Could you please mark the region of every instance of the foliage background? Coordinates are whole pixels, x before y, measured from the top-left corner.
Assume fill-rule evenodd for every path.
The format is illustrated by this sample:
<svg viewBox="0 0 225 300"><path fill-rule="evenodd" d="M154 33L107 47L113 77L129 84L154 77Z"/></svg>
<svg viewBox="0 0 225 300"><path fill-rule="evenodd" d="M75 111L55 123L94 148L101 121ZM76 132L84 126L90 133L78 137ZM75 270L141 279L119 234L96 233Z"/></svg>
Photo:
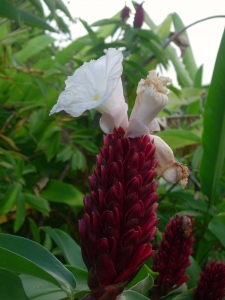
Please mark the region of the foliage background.
<svg viewBox="0 0 225 300"><path fill-rule="evenodd" d="M179 58L172 42L166 47L163 46L171 31L172 23L177 31L185 26L177 13L169 14L160 25L155 25L149 14L145 11L145 22L150 29L134 28L121 21L120 12L111 19L103 19L91 25L80 19L88 34L70 42L63 50L58 46L50 32L60 32L69 41L70 35L68 23L72 18L67 8L61 0L44 0L50 11L45 15L41 2L37 0L1 1L0 7L0 194L0 233L13 234L12 245L16 237L24 237L37 242L53 253L62 262L73 266L68 267L77 279L76 298L86 293L86 270L80 255L77 221L83 215L83 195L88 193L87 177L92 173L95 163L95 156L102 144L102 133L99 127L99 112L88 111L78 118L73 118L65 113L49 116L49 112L63 89L65 79L86 61L102 56L106 48L113 47L122 49L124 57L123 85L126 100L132 109L135 98L137 83L156 67L168 68L168 61L172 63L176 71L179 86L170 86L169 103L160 116L161 131L157 134L165 140L173 150L177 159L188 166L190 175L188 187L183 191L178 185L171 185L160 179L158 191L160 204L158 211L159 223L157 237L153 242L156 247L170 218L176 214L189 213L195 217L195 234L196 242L191 266L187 271L191 278L186 288L194 288L199 277L199 270L212 259L221 259L225 262L225 217L225 167L224 163L225 145L225 112L224 93L225 63L223 55L225 51L225 37L223 36L215 67L213 78L209 86L202 86L202 67L197 67L190 43L183 56ZM59 300L67 294L61 283L55 288L57 284L44 276L36 276L52 284ZM21 277L26 293L30 298L35 297L29 289L29 284L34 274L28 274ZM142 271L144 279L149 271ZM9 276L19 277L9 271ZM147 280L149 290L152 283ZM27 274L23 269L17 272ZM133 285L139 283L140 277ZM6 275L0 272L3 279Z"/></svg>

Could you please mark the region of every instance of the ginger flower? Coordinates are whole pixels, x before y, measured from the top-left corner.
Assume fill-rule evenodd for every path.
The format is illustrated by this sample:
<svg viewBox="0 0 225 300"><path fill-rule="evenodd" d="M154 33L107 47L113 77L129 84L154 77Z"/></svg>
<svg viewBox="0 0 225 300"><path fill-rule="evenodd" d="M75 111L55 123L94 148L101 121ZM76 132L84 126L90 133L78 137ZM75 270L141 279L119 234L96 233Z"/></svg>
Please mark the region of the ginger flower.
<svg viewBox="0 0 225 300"><path fill-rule="evenodd" d="M109 114L101 120L100 125L105 133L112 133L114 126L126 128L128 123L127 114L127 108L128 108L123 95L123 90L121 78L122 70L122 63L123 57L121 52L110 47L105 55L96 60L92 60L88 63L84 63L81 67L77 69L73 75L68 77L65 90L61 93L56 104L50 112L50 115L63 110L65 111L74 117L80 116L83 112L94 108L103 114Z"/></svg>
<svg viewBox="0 0 225 300"><path fill-rule="evenodd" d="M171 82L171 79L167 77L157 77L156 72L154 71L150 71L149 74L145 80L143 79L139 82L137 90L137 95L134 107L132 111L129 123L129 126L126 133L126 136L131 137L137 137L150 132L159 130L159 126L155 118L160 111L165 107L168 101L168 98L166 94L168 90L165 86L166 84Z"/></svg>

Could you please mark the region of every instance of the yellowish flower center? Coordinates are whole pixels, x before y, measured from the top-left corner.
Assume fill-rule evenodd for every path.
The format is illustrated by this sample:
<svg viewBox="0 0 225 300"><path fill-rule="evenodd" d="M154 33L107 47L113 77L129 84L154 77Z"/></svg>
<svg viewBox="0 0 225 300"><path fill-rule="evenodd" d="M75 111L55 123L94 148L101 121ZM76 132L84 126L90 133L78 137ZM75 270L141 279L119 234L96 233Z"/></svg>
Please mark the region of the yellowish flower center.
<svg viewBox="0 0 225 300"><path fill-rule="evenodd" d="M98 101L100 97L100 94L98 93L97 92L94 96L94 101Z"/></svg>

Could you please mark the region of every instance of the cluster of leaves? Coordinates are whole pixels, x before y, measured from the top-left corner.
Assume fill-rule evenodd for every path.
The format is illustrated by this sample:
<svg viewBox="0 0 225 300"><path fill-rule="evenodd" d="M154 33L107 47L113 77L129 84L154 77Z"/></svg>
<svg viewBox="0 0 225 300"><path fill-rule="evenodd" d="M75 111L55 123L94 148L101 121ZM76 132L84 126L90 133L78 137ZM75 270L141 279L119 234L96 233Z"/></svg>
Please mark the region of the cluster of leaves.
<svg viewBox="0 0 225 300"><path fill-rule="evenodd" d="M68 41L70 34L68 23L72 19L68 10L61 0L44 0L50 12L46 17L40 0L7 1L2 0L0 11L0 172L0 250L2 258L0 264L0 279L5 282L0 292L0 298L8 300L16 297L9 293L17 290L16 299L71 299L82 297L88 290L86 281L87 271L81 257L77 227L77 221L82 212L82 205L83 194L88 193L87 178L92 172L97 152L102 143L102 134L99 128L99 116L97 112L90 111L75 119L65 114L60 114L49 117L48 113L56 101L59 94L64 88L64 79L86 61L100 57L108 47L114 47L122 49L124 57L123 81L126 99L131 109L135 100L137 84L141 78L145 78L149 70L159 67L167 68L170 62L176 70L179 87L170 86L169 104L159 117L162 130L159 134L171 147L179 160L188 165L190 172L189 187L184 190L161 181L158 190L160 203L158 213L160 219L157 236L157 242L161 241L161 234L169 220L174 214L187 213L195 217L195 234L196 242L190 268L186 271L191 277L185 289L195 288L202 266L212 258L225 260L225 220L225 167L224 163L225 143L225 105L223 99L224 92L225 62L223 56L225 49L225 39L223 35L211 85L206 87L201 84L203 68L197 68L190 44L181 58L172 44L163 46L170 34L172 24L177 32L185 26L177 13L169 14L159 26L155 25L149 16L145 11L145 22L149 29L135 28L121 21L120 12L111 19L101 20L91 25L80 19L88 34L75 40L62 49L54 44L55 40L49 32L62 32ZM154 276L147 263L120 299L148 299L144 296L152 286ZM178 295L169 295L166 299L188 299L178 291ZM62 262L67 264L65 268L49 251L56 255Z"/></svg>

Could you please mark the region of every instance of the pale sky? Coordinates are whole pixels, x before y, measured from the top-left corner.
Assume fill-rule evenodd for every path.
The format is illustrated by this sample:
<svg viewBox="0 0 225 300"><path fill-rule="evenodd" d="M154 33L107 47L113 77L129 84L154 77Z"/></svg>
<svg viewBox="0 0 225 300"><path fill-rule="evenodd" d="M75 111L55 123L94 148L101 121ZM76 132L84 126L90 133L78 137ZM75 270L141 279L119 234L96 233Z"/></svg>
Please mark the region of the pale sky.
<svg viewBox="0 0 225 300"><path fill-rule="evenodd" d="M198 20L215 15L225 15L225 0L145 0L143 6L153 21L158 25L164 20L169 13L176 12L181 18L184 24L188 25ZM214 65L221 38L223 33L225 22L225 18L219 18L206 21L198 24L192 27L187 31L196 61L198 67L204 64L203 83L206 84L210 83ZM125 3L133 10L133 6L130 0L64 0L74 18L82 18L90 24L98 20L111 17L123 8ZM72 34L74 39L87 33L83 26L80 22L78 22L72 26ZM163 74L174 78L174 72L172 68ZM142 0L137 0L138 3L142 3Z"/></svg>

